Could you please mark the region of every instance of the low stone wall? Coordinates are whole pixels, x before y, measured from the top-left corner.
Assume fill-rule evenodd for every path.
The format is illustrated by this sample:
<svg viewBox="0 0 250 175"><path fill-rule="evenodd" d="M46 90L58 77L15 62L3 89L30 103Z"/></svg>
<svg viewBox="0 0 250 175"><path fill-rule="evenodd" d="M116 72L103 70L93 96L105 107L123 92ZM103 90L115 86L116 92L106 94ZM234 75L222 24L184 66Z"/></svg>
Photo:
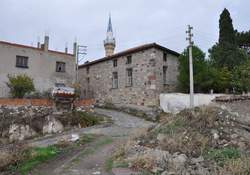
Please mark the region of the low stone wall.
<svg viewBox="0 0 250 175"><path fill-rule="evenodd" d="M20 141L40 135L61 132L63 131L65 126L68 127L67 125L63 125L61 121L62 117L68 113L68 111L65 113L61 111L56 111L53 101L48 99L0 99L0 144L9 142ZM79 100L75 101L76 111L83 111L91 109L94 105L95 101L91 99L85 100Z"/></svg>
<svg viewBox="0 0 250 175"><path fill-rule="evenodd" d="M53 102L51 100L47 99L18 99L2 98L4 99L0 99L0 106L6 105L7 106L52 106L53 104Z"/></svg>
<svg viewBox="0 0 250 175"><path fill-rule="evenodd" d="M4 98L0 98L0 106L41 106L52 107L53 105L53 101L48 99L18 99ZM89 106L94 105L95 101L94 99L81 99L83 100L79 100L75 101L75 106L78 107L85 106Z"/></svg>

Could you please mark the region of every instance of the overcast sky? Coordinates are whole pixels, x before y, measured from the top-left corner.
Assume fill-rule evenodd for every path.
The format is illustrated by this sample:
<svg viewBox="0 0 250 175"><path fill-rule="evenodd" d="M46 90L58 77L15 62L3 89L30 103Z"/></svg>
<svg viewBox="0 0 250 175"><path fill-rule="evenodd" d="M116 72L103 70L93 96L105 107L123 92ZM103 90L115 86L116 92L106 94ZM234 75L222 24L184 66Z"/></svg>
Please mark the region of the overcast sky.
<svg viewBox="0 0 250 175"><path fill-rule="evenodd" d="M66 43L68 43L69 49L72 50L72 44L76 37L79 44L88 46L86 60L92 60L100 58L104 56L103 41L105 38L108 20L108 14L111 13L113 26L117 43L116 52L146 43L155 42L181 53L187 44L185 31L189 23L194 27L194 42L206 52L218 39L218 22L219 16L223 8L229 8L235 29L241 31L250 29L250 0L191 0L187 1L183 0L88 0L0 0L0 40L35 46L39 36L41 41L43 41L44 34L48 33L50 37L50 49L63 51Z"/></svg>

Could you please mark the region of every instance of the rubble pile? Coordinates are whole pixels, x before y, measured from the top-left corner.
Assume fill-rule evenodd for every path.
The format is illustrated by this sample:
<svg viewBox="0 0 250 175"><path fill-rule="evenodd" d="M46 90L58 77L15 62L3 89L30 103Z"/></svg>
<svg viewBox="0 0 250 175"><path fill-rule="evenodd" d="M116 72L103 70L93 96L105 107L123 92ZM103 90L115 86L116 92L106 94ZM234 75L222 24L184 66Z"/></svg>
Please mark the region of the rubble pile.
<svg viewBox="0 0 250 175"><path fill-rule="evenodd" d="M145 133L132 139L118 151L114 155L114 162L118 163L122 161L127 163L132 170L145 171L152 174L160 174L164 175L173 174L207 175L220 174L250 174L250 123L242 123L239 116L232 114L226 110L219 107L211 106L206 107L198 107L192 110L188 109L184 110L177 114L166 114L161 117L161 122L155 127L150 129Z"/></svg>

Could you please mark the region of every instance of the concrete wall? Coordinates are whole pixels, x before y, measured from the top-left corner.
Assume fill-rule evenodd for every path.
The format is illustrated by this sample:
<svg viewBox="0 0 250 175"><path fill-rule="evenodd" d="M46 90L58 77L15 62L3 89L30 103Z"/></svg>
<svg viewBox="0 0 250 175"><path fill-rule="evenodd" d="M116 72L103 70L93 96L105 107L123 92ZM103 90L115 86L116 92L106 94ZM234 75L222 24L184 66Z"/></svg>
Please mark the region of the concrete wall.
<svg viewBox="0 0 250 175"><path fill-rule="evenodd" d="M160 94L160 105L164 112L177 113L184 109L189 108L190 108L190 96L189 94L177 93L169 93L167 94ZM209 104L217 97L221 96L225 96L225 94L195 94L194 97L194 106L208 105Z"/></svg>
<svg viewBox="0 0 250 175"><path fill-rule="evenodd" d="M34 79L34 83L36 90L42 92L47 90L55 85L55 83L65 83L67 86L73 83L75 75L75 61L74 56L67 54L63 54L48 51L48 52L41 50L29 48L13 46L0 43L0 97L7 97L9 90L5 82L8 82L7 75L10 74L26 74ZM20 68L16 67L16 55L25 56L29 57L28 60L28 68ZM56 61L66 62L66 72L56 72Z"/></svg>
<svg viewBox="0 0 250 175"><path fill-rule="evenodd" d="M113 67L113 60L109 60L97 63L89 66L89 72L87 75L87 67L83 67L79 69L79 77L81 84L83 97L84 96L93 94L93 97L100 102L109 102L115 104L129 104L151 106L159 105L159 94L162 92L171 92L175 91L176 84L177 78L177 74L178 60L176 56L168 54L168 61L165 63L163 63L163 51L155 48L151 48L143 51L141 51L131 54L132 58L132 64L126 64L126 60L128 55L119 57L113 59L117 59L117 67ZM127 77L126 76L126 69L131 68L133 69L133 87L127 87L126 84ZM118 88L113 90L112 86L112 72L118 72ZM167 70L168 85L163 85L163 65L168 65L169 67L168 72ZM87 80L89 77L89 86ZM87 90L87 93L83 92Z"/></svg>

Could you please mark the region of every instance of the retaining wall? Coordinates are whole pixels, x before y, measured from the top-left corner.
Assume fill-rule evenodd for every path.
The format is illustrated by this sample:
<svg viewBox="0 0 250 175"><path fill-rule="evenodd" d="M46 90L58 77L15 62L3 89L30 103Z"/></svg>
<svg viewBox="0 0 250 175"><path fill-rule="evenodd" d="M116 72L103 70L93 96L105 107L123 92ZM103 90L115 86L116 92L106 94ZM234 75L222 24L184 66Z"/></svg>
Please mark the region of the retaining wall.
<svg viewBox="0 0 250 175"><path fill-rule="evenodd" d="M47 107L53 106L53 101L48 99L18 99L4 98L0 98L0 107L1 105L12 106L49 106ZM79 100L75 101L75 105L78 107L83 106L89 106L94 105L95 101L94 99L82 99L84 100Z"/></svg>

